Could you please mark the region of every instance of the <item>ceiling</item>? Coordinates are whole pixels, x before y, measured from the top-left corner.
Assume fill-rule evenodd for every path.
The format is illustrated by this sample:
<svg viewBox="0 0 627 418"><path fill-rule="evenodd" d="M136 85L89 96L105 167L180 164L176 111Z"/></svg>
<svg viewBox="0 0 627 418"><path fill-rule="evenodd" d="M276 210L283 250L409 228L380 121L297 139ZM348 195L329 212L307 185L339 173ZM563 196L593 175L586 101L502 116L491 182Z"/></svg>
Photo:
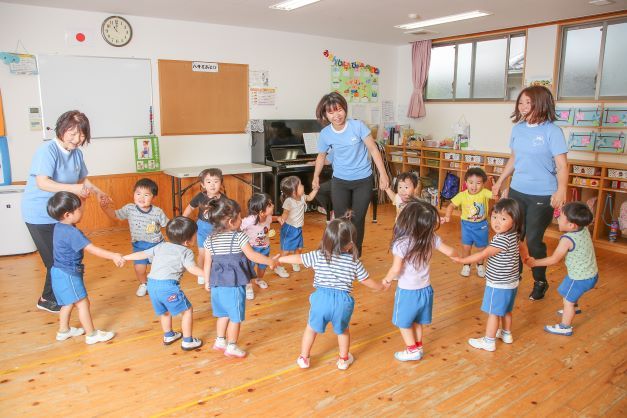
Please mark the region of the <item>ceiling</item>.
<svg viewBox="0 0 627 418"><path fill-rule="evenodd" d="M418 40L439 38L533 24L618 11L627 10L627 0L614 0L613 4L598 7L588 4L588 0L322 0L318 3L288 12L269 9L268 6L280 0L107 0L2 0L1 2L117 14L127 17L140 16L277 30L384 44L399 45ZM425 35L409 35L393 26L416 21L407 16L411 13L418 14L422 20L465 12L474 10L491 11L491 16L434 26L426 28L436 32Z"/></svg>

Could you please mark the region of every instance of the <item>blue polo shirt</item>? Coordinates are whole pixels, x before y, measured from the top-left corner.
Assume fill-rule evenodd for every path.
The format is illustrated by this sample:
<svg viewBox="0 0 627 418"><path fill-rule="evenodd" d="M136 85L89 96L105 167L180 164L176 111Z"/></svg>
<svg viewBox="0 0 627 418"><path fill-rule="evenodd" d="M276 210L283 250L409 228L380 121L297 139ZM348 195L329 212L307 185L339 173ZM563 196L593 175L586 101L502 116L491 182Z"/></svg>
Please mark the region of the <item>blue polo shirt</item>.
<svg viewBox="0 0 627 418"><path fill-rule="evenodd" d="M369 154L364 142L364 139L370 135L370 130L362 121L354 119L347 119L343 131L335 131L330 124L320 132L318 143L318 152L329 152L331 147L333 151L332 165L333 169L333 176L340 179L350 181L363 179L369 177L372 173L371 163L369 158Z"/></svg>
<svg viewBox="0 0 627 418"><path fill-rule="evenodd" d="M540 196L546 196L551 195L557 191L556 167L554 157L568 152L562 129L549 121L538 125L529 125L525 122L520 122L513 127L510 142L510 148L515 155L514 170L511 187L517 191L526 194Z"/></svg>

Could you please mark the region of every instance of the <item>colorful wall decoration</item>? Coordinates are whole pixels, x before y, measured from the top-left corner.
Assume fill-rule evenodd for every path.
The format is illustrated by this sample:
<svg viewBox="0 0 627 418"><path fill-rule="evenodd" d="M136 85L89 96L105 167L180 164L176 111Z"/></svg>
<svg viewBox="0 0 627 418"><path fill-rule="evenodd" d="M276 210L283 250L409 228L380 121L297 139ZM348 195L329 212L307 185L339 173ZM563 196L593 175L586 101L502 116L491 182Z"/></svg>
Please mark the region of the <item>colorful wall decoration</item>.
<svg viewBox="0 0 627 418"><path fill-rule="evenodd" d="M322 53L326 57L332 62L331 69L331 90L340 93L346 98L348 102L365 103L373 103L378 101L378 91L379 85L378 81L380 72L378 68L358 61L351 62L340 59L327 50Z"/></svg>

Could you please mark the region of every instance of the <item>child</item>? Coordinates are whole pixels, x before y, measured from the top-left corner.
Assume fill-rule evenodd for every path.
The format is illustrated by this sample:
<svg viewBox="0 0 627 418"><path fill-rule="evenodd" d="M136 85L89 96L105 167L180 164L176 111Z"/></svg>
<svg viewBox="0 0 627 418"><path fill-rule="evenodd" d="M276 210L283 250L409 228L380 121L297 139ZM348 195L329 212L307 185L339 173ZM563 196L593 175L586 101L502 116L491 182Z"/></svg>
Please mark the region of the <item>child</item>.
<svg viewBox="0 0 627 418"><path fill-rule="evenodd" d="M520 207L517 202L512 199L505 198L498 201L492 209L491 218L491 227L496 233L489 245L482 251L466 257L453 257L453 260L459 263L468 264L481 261L487 258L486 287L481 309L488 314L485 338L468 339L469 344L475 348L490 351L495 351L495 339L499 338L505 343L510 344L514 341L511 333L512 313L520 277L519 268L520 255L525 261L528 257L527 249L520 241L523 223L523 217Z"/></svg>
<svg viewBox="0 0 627 418"><path fill-rule="evenodd" d="M554 325L548 325L544 327L545 331L553 334L569 336L573 334L572 322L576 313L576 306L579 299L584 293L594 288L598 279L598 270L594 249L589 231L587 227L593 220L593 214L585 203L577 202L571 202L562 207L558 220L559 230L566 233L561 236L558 246L552 255L546 258L537 260L533 258L527 259L527 264L531 267L555 265L564 257L568 273L557 290L563 298L563 307L561 323Z"/></svg>
<svg viewBox="0 0 627 418"><path fill-rule="evenodd" d="M56 335L56 341L63 341L76 336L86 334L85 341L89 345L111 340L115 334L109 331L95 330L92 320L90 309L90 302L84 284L83 250L102 258L111 259L119 268L125 264L121 254L111 252L95 246L85 236L75 225L80 221L83 215L83 207L80 198L71 192L62 191L54 194L49 200L47 206L47 212L53 218L59 221L54 227L53 238L53 254L54 262L51 272L51 283L55 298L60 306L59 329ZM75 305L79 312L79 319L83 328L69 327L70 316Z"/></svg>
<svg viewBox="0 0 627 418"><path fill-rule="evenodd" d="M312 346L318 333L324 333L328 322L332 322L334 333L338 336L339 356L337 363L338 370L346 370L355 360L349 351L350 345L349 323L354 309L354 299L350 294L352 290L352 282L356 279L368 287L378 290L384 290L384 286L368 278L368 274L358 257L357 248L355 242L356 228L348 219L336 219L327 225L319 249L303 254L296 254L279 257L279 262L283 263L302 264L306 267L312 267L315 272L313 285L316 289L309 299L311 304L308 323L303 336L300 355L296 361L300 368L310 368L310 354Z"/></svg>
<svg viewBox="0 0 627 418"><path fill-rule="evenodd" d="M422 189L421 183L415 172L405 172L398 175L396 181L396 194L389 186L385 191L395 207L396 207L396 217L398 218L400 212L406 205L408 201L415 197L420 196Z"/></svg>
<svg viewBox="0 0 627 418"><path fill-rule="evenodd" d="M304 187L298 177L294 176L288 176L283 179L280 184L281 188L283 205L283 212L279 221L282 223L280 234L280 242L282 255L300 253L304 245L303 241L302 228L304 221L305 210L308 202L313 200L318 192L318 188L313 189L311 193L307 195L304 194ZM293 267L294 272L300 271L300 265L294 262Z"/></svg>
<svg viewBox="0 0 627 418"><path fill-rule="evenodd" d="M243 219L241 225L241 230L247 234L249 238L249 243L254 251L269 257L270 251L270 244L269 237L274 236L274 230L270 229L272 221L277 221L277 217L273 217L274 205L269 195L265 193L254 193L248 203L248 208L249 216ZM262 289L266 289L268 286L267 282L263 280L265 274L266 264L255 264L257 278L251 281L256 284ZM277 266L274 271L281 277L287 278L289 275L283 266ZM250 300L254 299L254 293L251 282L246 287L246 298Z"/></svg>
<svg viewBox="0 0 627 418"><path fill-rule="evenodd" d="M491 190L483 188L488 179L486 174L480 167L472 167L467 170L464 176L464 180L466 184L466 190L459 193L452 198L450 203L446 210L445 215L440 219L444 223L450 221L453 209L461 207L461 213L462 257L467 257L471 254L471 250L473 245L480 251L484 249L488 244L489 231L487 217L489 201L492 197ZM470 264L464 264L460 273L463 277L469 277L471 269ZM485 268L481 260L477 265L477 275L480 277L485 277Z"/></svg>
<svg viewBox="0 0 627 418"><path fill-rule="evenodd" d="M204 243L207 237L211 234L213 227L208 220L206 213L206 209L209 201L215 199L223 199L227 197L221 193L223 179L222 170L215 168L204 169L199 175L198 180L200 184L201 190L190 202L183 212L183 216L189 217L194 209L198 208L198 215L197 222L198 230L197 234L198 256L198 265L203 266L204 262L205 250ZM198 284L204 284L204 276L198 276Z"/></svg>
<svg viewBox="0 0 627 418"><path fill-rule="evenodd" d="M193 350L202 346L202 340L192 336L193 318L192 306L180 287L180 280L185 270L194 275L200 276L204 274L202 269L195 264L193 252L188 248L193 242L197 227L193 220L179 215L166 224L166 234L170 242L162 242L155 246L124 256L124 260L139 260L153 257L152 269L148 276L148 293L156 314L160 316L161 325L164 333L163 340L163 345L169 345L183 337L181 345L182 350L187 351ZM174 332L172 328L172 317L182 313L181 326L183 332Z"/></svg>
<svg viewBox="0 0 627 418"><path fill-rule="evenodd" d="M436 233L440 224L437 209L428 203L423 202L416 199L410 199L400 213L396 222L391 246L394 257L392 266L381 283L388 289L393 280L399 280L396 292L392 323L398 327L406 347L404 351L396 352L394 356L398 361L413 361L420 360L423 355L422 340L423 324L430 324L432 319L433 295L433 290L430 283L430 260L434 249L450 257L454 255L454 249L444 243Z"/></svg>
<svg viewBox="0 0 627 418"><path fill-rule="evenodd" d="M208 205L207 212L208 217L214 228L212 233L205 242L206 254L204 268L204 274L206 278L205 288L208 292L211 288L211 302L213 314L217 318L217 336L212 349L223 351L226 356L240 358L246 357L247 353L236 345L239 334L241 322L245 319L245 289L250 280L255 277L255 273L249 260L259 264L264 264L276 268L276 261L257 252L248 244L249 238L245 233L239 230L242 222L239 205L234 201L226 198L211 200Z"/></svg>
<svg viewBox="0 0 627 418"><path fill-rule="evenodd" d="M128 219L133 252L138 252L152 247L163 241L163 236L161 232L161 228L165 227L168 222L168 218L160 208L152 205L152 201L158 193L158 186L153 180L146 178L142 178L134 185L134 204L128 204L117 210L113 210L107 200L101 200L100 204L103 210L110 218L122 220ZM136 292L136 296L141 297L146 296L147 268L151 261L147 259L134 261L134 268L136 276L140 284Z"/></svg>

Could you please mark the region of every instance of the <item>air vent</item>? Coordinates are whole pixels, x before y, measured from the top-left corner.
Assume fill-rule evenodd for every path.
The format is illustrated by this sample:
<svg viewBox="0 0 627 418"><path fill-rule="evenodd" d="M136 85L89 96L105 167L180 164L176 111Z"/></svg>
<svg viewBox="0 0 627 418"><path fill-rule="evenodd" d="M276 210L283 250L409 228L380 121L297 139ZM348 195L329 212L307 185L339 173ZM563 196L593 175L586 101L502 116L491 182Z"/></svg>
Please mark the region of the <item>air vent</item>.
<svg viewBox="0 0 627 418"><path fill-rule="evenodd" d="M414 35L436 34L439 32L431 30L430 30L422 28L419 28L417 29L404 32L405 34Z"/></svg>

